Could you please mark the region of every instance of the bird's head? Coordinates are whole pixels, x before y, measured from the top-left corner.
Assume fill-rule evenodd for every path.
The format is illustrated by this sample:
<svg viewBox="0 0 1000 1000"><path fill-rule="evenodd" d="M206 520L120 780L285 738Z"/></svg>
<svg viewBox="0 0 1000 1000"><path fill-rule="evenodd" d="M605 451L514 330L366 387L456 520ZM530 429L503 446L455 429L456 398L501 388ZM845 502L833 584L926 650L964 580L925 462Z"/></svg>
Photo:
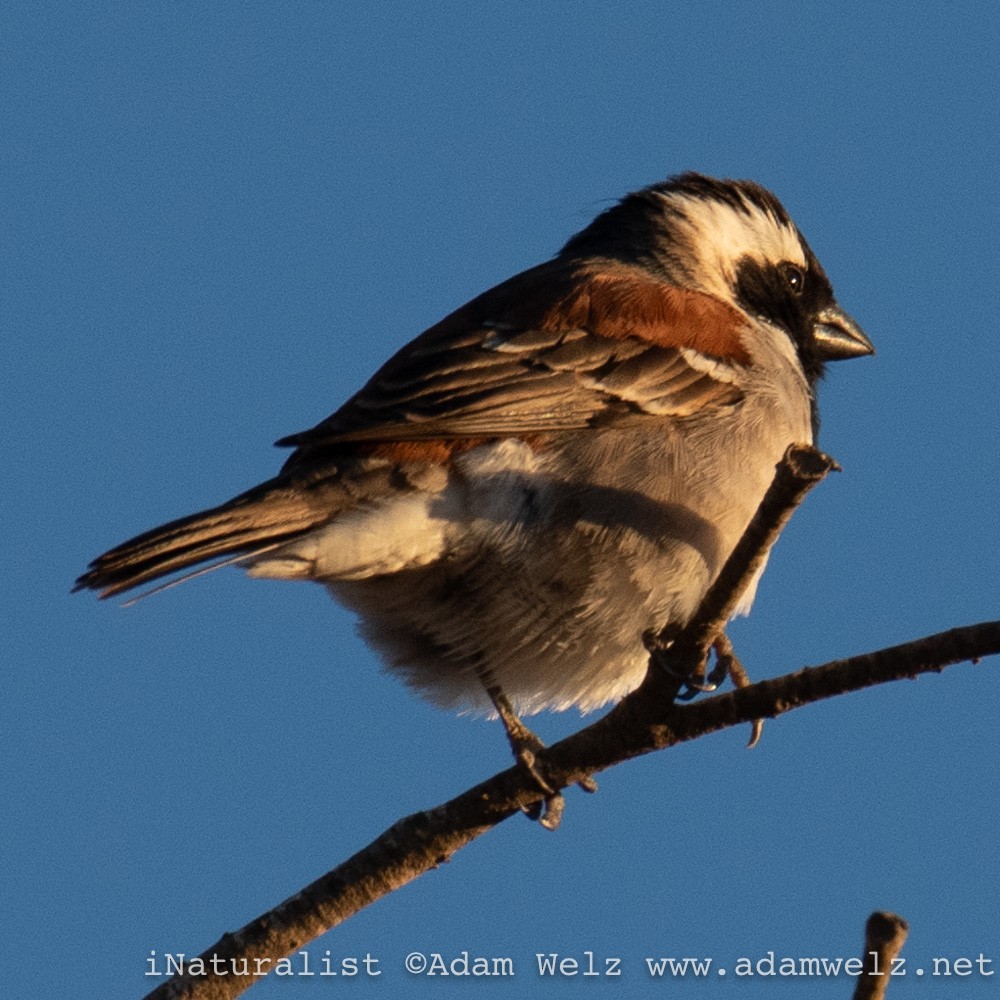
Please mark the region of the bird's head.
<svg viewBox="0 0 1000 1000"><path fill-rule="evenodd" d="M601 258L640 267L666 284L707 294L730 305L752 318L777 326L788 335L811 384L821 376L825 362L871 354L875 348L859 326L836 302L830 281L810 247L776 196L752 181L719 180L693 173L686 173L631 194L598 216L588 227L569 240L559 255L565 258Z"/></svg>

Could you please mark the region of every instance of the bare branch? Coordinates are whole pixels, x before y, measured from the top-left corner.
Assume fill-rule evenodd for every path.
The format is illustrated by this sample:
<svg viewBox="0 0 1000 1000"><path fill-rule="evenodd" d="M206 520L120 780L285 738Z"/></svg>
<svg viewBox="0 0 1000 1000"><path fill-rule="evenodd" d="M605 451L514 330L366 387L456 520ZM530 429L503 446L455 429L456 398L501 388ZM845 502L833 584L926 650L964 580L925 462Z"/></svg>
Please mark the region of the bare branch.
<svg viewBox="0 0 1000 1000"><path fill-rule="evenodd" d="M835 463L811 449L791 448L756 516L719 577L727 582L712 588L687 629L654 642L651 667L643 684L602 719L536 755L551 788L566 788L620 762L725 728L782 713L822 699L928 671L939 672L947 665L1000 652L1000 621L967 627L769 680L685 706L673 701L684 678L698 671L744 588L795 506ZM472 840L542 797L537 781L522 767L512 767L438 807L403 818L347 861L235 933L227 935L200 956L200 964L149 993L149 1000L183 997L201 1000L231 1000L276 967L280 960L366 906L446 860Z"/></svg>
<svg viewBox="0 0 1000 1000"><path fill-rule="evenodd" d="M732 617L747 586L763 565L772 546L795 510L809 492L832 470L840 468L834 460L810 445L791 445L777 466L775 476L751 521L691 620L680 632L667 626L657 638L663 647L670 642L672 655L681 659L689 657L704 659L711 645ZM682 664L671 664L671 669L676 671Z"/></svg>
<svg viewBox="0 0 1000 1000"><path fill-rule="evenodd" d="M893 964L905 941L909 930L908 923L901 917L889 912L877 911L872 914L866 923L864 953L864 970L859 976L852 1000L883 1000L893 969Z"/></svg>
<svg viewBox="0 0 1000 1000"><path fill-rule="evenodd" d="M898 646L810 668L688 705L651 704L636 691L604 718L540 753L551 784L561 788L620 762L761 717L773 717L816 701L926 672L941 672L946 666L1000 653L1000 620L941 633ZM446 803L402 819L356 855L236 933L228 934L201 956L208 973L214 956L231 971L231 960L263 960L262 975L274 969L276 962L373 902L447 860L463 846L541 797L536 784L522 769L515 767L500 773ZM149 994L149 1000L184 997L201 1000L231 1000L251 985L255 977L219 975L177 977Z"/></svg>

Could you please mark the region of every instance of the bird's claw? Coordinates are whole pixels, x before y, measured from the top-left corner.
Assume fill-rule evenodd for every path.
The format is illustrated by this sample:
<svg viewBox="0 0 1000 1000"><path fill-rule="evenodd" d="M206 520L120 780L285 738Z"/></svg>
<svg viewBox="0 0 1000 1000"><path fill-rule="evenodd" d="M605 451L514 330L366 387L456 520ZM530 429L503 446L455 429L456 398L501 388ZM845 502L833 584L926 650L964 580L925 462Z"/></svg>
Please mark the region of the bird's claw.
<svg viewBox="0 0 1000 1000"><path fill-rule="evenodd" d="M725 633L721 633L711 647L715 654L715 665L707 672L705 662L697 669L689 673L681 673L670 662L670 658L662 654L670 647L673 637L648 633L644 638L645 644L658 668L665 674L681 683L681 689L675 697L677 701L688 702L700 694L715 693L727 678L731 678L736 686L740 686L745 674Z"/></svg>
<svg viewBox="0 0 1000 1000"><path fill-rule="evenodd" d="M675 696L675 700L684 702L692 700L699 694L715 692L718 688L718 684L704 678L704 674L693 674L679 679L683 684L683 689Z"/></svg>
<svg viewBox="0 0 1000 1000"><path fill-rule="evenodd" d="M543 795L542 799L522 808L523 812L531 819L537 821L547 830L556 830L560 824L565 807L565 801L560 791L552 786L538 761L538 753L545 749L545 744L519 717L500 688L485 672L482 678L488 694L504 726L515 761L527 771ZM589 793L596 792L598 787L595 780L588 776L576 782L580 788Z"/></svg>
<svg viewBox="0 0 1000 1000"><path fill-rule="evenodd" d="M666 658L655 654L664 647L647 643L656 664L665 674L681 682L683 688L675 696L675 701L688 702L701 693L712 693L729 677L735 688L747 687L750 681L745 669L736 655L729 637L723 631L714 641L711 648L715 655L715 663L711 671L706 674L703 667L688 675L684 676L674 669ZM763 720L753 720L748 748L756 746L762 736Z"/></svg>
<svg viewBox="0 0 1000 1000"><path fill-rule="evenodd" d="M544 798L522 808L522 812L530 819L537 822L547 830L554 831L560 826L565 807L565 800L560 791L552 787L538 764L536 753L544 748L544 744L532 731L524 727L523 732L519 732L517 743L513 734L509 734L515 759L530 775L537 786L544 794ZM579 783L582 788L586 782L593 786L587 791L596 791L596 783L589 778Z"/></svg>

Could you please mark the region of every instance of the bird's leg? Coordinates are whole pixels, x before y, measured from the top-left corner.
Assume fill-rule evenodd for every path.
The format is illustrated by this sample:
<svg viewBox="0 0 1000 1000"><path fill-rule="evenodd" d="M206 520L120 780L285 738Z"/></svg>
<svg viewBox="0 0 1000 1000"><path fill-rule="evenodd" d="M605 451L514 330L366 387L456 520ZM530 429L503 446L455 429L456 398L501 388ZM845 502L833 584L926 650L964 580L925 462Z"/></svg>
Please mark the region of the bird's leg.
<svg viewBox="0 0 1000 1000"><path fill-rule="evenodd" d="M544 748L544 743L519 717L488 668L480 668L480 677L487 693L504 726L515 761L526 769L545 796L543 800L523 809L528 817L539 822L547 829L554 830L559 826L564 809L564 800L560 792L552 788L537 766L537 753Z"/></svg>
<svg viewBox="0 0 1000 1000"><path fill-rule="evenodd" d="M544 743L520 718L516 713L500 687L494 684L487 688L487 692L504 726L515 759L527 768L543 792L554 795L554 791L548 784L536 766L536 754L544 748Z"/></svg>
<svg viewBox="0 0 1000 1000"><path fill-rule="evenodd" d="M564 799L560 792L552 787L546 779L537 763L537 753L545 748L545 744L519 717L489 668L479 667L479 676L490 699L504 726L515 761L526 769L545 796L544 800L524 809L529 818L539 821L546 829L554 830L559 826L564 809ZM597 792L597 783L589 777L578 782L579 787L589 792Z"/></svg>

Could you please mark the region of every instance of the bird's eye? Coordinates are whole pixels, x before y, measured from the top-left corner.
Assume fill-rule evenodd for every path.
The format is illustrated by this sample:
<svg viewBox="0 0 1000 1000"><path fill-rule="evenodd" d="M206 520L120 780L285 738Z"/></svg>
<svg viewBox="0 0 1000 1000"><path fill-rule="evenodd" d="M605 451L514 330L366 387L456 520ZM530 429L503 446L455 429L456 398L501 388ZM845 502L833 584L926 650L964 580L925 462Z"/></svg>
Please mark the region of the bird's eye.
<svg viewBox="0 0 1000 1000"><path fill-rule="evenodd" d="M801 268L795 265L789 264L783 265L783 275L790 290L796 295L801 295L804 289L805 283L805 275Z"/></svg>

